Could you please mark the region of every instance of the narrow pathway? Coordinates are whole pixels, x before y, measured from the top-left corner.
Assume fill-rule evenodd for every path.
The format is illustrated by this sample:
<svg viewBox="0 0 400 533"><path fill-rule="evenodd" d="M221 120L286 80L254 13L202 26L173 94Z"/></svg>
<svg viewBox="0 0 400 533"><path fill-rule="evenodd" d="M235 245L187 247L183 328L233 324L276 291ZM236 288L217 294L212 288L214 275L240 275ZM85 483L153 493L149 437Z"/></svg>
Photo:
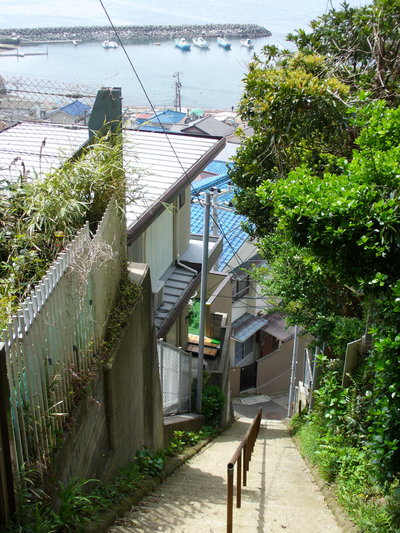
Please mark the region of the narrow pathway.
<svg viewBox="0 0 400 533"><path fill-rule="evenodd" d="M248 474L248 486L242 490L242 509L234 508L233 523L234 533L275 533L285 531L292 533L339 533L343 530L338 525L288 433L286 426L279 420L263 420ZM108 533L148 533L152 532L185 533L226 533L226 465L249 426L251 419L242 417L231 427L184 465L169 478L151 495L144 500L139 507L130 511L110 529Z"/></svg>

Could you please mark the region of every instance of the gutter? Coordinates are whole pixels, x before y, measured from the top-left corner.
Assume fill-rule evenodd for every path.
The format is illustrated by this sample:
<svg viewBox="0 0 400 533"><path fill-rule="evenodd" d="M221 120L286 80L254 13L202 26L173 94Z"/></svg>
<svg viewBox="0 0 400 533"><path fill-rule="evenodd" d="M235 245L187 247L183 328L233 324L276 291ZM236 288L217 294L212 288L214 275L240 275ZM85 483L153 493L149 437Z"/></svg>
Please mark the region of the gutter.
<svg viewBox="0 0 400 533"><path fill-rule="evenodd" d="M139 219L130 226L127 231L127 236L128 246L130 246L134 240L150 226L156 217L157 218L165 209L165 204L169 203L186 185L191 184L192 180L200 173L209 162L213 160L218 153L223 149L226 143L226 138L222 138L207 152L187 171L183 173L176 183L159 198L156 203L141 215Z"/></svg>

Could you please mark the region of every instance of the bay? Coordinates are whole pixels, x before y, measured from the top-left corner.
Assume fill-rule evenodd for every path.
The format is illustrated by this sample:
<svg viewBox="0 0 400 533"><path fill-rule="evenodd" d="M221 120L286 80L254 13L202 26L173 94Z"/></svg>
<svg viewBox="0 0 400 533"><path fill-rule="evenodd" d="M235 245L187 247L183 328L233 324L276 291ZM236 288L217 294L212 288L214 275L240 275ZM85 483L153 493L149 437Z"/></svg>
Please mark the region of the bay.
<svg viewBox="0 0 400 533"><path fill-rule="evenodd" d="M256 23L272 31L272 37L254 39L254 50L250 51L241 45L239 40L232 40L232 49L228 51L218 47L216 41L211 41L210 50L203 50L193 47L189 53L175 48L172 41L164 41L157 47L152 41L126 45L125 49L103 49L101 43L71 44L58 44L36 47L24 47L24 53L46 51L48 55L16 57L0 57L0 72L7 75L80 83L91 87L110 86L121 86L125 105L146 106L148 102L143 87L154 106L168 107L173 105L175 95L174 74L179 72L182 84L182 106L191 108L196 107L207 109L229 109L237 104L243 89L242 80L247 70L247 65L254 52L258 53L266 43L284 47L289 44L284 40L287 33L301 27L306 29L308 22L327 11L332 5L338 7L341 2L332 0L232 0L228 2L219 0L154 0L149 1L115 0L49 0L2 0L0 16L0 28L108 25L108 20L102 6L105 6L114 25L168 25L222 23ZM350 5L358 6L367 3L359 0L350 0Z"/></svg>

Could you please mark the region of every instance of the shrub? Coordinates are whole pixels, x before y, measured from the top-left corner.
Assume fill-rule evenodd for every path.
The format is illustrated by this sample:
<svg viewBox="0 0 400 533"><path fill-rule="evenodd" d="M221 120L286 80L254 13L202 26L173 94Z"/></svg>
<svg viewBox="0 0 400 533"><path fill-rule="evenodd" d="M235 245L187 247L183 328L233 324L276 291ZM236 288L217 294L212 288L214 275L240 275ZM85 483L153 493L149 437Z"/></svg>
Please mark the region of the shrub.
<svg viewBox="0 0 400 533"><path fill-rule="evenodd" d="M225 402L224 395L220 387L213 385L209 385L203 388L202 409L202 413L205 417L207 424L215 427L219 426L221 422L222 414Z"/></svg>

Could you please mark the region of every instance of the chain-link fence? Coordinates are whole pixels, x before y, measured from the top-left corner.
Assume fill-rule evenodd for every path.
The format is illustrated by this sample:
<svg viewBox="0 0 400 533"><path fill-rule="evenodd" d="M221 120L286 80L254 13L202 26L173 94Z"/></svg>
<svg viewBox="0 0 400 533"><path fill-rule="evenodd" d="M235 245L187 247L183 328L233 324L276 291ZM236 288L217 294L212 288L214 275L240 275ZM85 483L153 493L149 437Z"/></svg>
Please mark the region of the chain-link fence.
<svg viewBox="0 0 400 533"><path fill-rule="evenodd" d="M191 355L181 349L170 345L159 339L157 343L160 377L163 401L163 408L164 416L188 412L191 410L191 394L192 372L192 360Z"/></svg>
<svg viewBox="0 0 400 533"><path fill-rule="evenodd" d="M98 89L84 84L7 75L0 75L0 129L10 126L21 121L41 122L86 125Z"/></svg>

